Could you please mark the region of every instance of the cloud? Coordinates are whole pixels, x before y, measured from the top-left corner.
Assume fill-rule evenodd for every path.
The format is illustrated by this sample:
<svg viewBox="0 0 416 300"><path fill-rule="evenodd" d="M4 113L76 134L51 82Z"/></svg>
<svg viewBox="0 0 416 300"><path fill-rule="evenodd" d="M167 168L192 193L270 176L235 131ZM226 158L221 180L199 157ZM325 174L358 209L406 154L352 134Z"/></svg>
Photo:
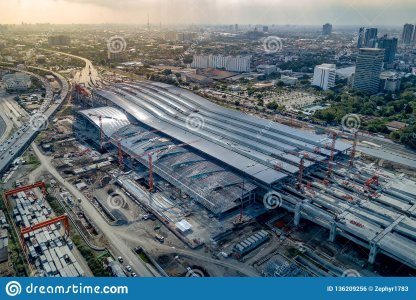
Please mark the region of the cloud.
<svg viewBox="0 0 416 300"><path fill-rule="evenodd" d="M69 23L128 23L143 24L147 22L147 15L150 14L150 22L154 24L161 22L165 24L231 24L235 23L244 24L286 24L317 25L328 21L336 25L385 25L400 24L414 21L414 11L416 11L416 0L410 0L0 0L0 20L7 23L34 22Z"/></svg>

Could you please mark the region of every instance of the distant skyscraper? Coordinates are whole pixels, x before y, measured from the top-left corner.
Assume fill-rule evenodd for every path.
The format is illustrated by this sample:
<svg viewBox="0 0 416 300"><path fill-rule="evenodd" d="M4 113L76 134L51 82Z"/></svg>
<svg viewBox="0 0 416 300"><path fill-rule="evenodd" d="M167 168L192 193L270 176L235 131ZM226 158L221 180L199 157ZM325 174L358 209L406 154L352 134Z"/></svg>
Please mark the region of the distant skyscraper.
<svg viewBox="0 0 416 300"><path fill-rule="evenodd" d="M330 88L335 86L336 69L336 65L334 64L323 64L315 67L314 71L314 75L312 85L321 87L323 90L327 90Z"/></svg>
<svg viewBox="0 0 416 300"><path fill-rule="evenodd" d="M331 35L332 33L332 24L328 23L327 23L323 25L322 31L322 35Z"/></svg>
<svg viewBox="0 0 416 300"><path fill-rule="evenodd" d="M234 26L234 30L237 31L238 31L239 27L238 24L235 24Z"/></svg>
<svg viewBox="0 0 416 300"><path fill-rule="evenodd" d="M406 45L410 45L410 44L414 43L416 35L415 34L415 25L411 24L405 24L403 29L402 38L402 43Z"/></svg>
<svg viewBox="0 0 416 300"><path fill-rule="evenodd" d="M357 43L358 48L375 48L377 41L378 28L367 28L363 27L359 29L358 41L358 45Z"/></svg>
<svg viewBox="0 0 416 300"><path fill-rule="evenodd" d="M263 32L268 32L269 30L268 26L263 26Z"/></svg>
<svg viewBox="0 0 416 300"><path fill-rule="evenodd" d="M378 28L367 28L365 34L365 47L371 48L375 48L377 41Z"/></svg>
<svg viewBox="0 0 416 300"><path fill-rule="evenodd" d="M397 51L398 39L396 38L390 38L386 35L379 39L378 44L378 48L380 48L385 50L384 63L389 64L393 63Z"/></svg>
<svg viewBox="0 0 416 300"><path fill-rule="evenodd" d="M371 94L376 94L379 90L380 80L380 76L382 69L384 57L384 49L374 48L361 48L357 57L356 65L356 69L353 86L357 90Z"/></svg>
<svg viewBox="0 0 416 300"><path fill-rule="evenodd" d="M364 46L365 40L365 32L366 28L362 27L359 29L358 40L357 47L360 48L362 48Z"/></svg>

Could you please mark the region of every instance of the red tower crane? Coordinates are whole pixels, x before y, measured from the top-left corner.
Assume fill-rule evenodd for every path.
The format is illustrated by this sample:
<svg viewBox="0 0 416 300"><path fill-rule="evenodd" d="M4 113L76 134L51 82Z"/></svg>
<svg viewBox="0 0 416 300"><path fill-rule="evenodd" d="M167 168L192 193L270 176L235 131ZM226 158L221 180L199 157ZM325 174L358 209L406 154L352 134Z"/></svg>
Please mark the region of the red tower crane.
<svg viewBox="0 0 416 300"><path fill-rule="evenodd" d="M163 147L159 149L148 152L146 152L140 155L136 155L132 153L123 152L122 148L121 147L121 140L120 138L118 145L118 149L119 165L122 160L124 153L125 153L132 158L141 158L147 155L148 156L149 170L149 192L153 192L154 186L153 165L153 155L156 154L156 155L165 150L169 150L177 148L182 146L186 146L191 144L197 141L192 141L188 143L184 143L175 145L171 145ZM114 140L111 137L110 140ZM124 167L124 162L123 165Z"/></svg>
<svg viewBox="0 0 416 300"><path fill-rule="evenodd" d="M99 121L100 131L100 151L103 152L104 138L104 134L102 120L102 115L92 114L94 113L90 113L87 115L91 116L95 116L98 117Z"/></svg>
<svg viewBox="0 0 416 300"><path fill-rule="evenodd" d="M104 133L102 120L105 118L105 119L109 119L116 120L125 121L125 119L120 119L108 116L104 116L100 114L90 113L87 114L90 116L94 116L98 118L99 119L100 133L100 149L102 153L103 151L105 135Z"/></svg>
<svg viewBox="0 0 416 300"><path fill-rule="evenodd" d="M82 96L87 98L91 96L91 92L84 86L83 86L80 84L76 84L75 87L75 89L77 93L78 97L80 96L78 95L82 95Z"/></svg>
<svg viewBox="0 0 416 300"><path fill-rule="evenodd" d="M373 184L379 185L379 177L376 175L366 181L365 184L368 188L370 188L372 184Z"/></svg>

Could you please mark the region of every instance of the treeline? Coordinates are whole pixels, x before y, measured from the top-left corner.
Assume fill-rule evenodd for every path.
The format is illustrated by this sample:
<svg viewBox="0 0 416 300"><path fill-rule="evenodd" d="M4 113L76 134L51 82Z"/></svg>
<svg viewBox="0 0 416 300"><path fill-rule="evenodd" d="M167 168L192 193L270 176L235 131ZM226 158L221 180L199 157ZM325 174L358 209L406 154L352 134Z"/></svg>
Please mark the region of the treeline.
<svg viewBox="0 0 416 300"><path fill-rule="evenodd" d="M315 118L322 120L332 125L339 124L344 116L350 114L355 114L368 116L371 121L363 122L361 128L370 132L388 134L389 132L386 126L387 122L396 121L408 124L407 128L396 132L390 133L390 137L394 140L399 141L411 147L416 149L416 127L415 123L416 117L416 76L412 76L402 79L401 90L395 95L389 93L382 95L375 95L371 96L352 90L348 90L338 93L331 91L326 91L326 100L330 101L331 106L314 114Z"/></svg>

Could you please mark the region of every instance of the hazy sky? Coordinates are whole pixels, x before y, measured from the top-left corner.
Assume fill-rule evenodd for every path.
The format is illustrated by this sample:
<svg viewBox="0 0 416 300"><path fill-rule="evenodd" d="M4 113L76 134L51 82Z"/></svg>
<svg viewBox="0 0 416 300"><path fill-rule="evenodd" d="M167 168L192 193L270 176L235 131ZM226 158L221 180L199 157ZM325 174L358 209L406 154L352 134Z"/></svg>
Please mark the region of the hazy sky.
<svg viewBox="0 0 416 300"><path fill-rule="evenodd" d="M406 22L416 23L416 0L0 0L0 24L28 22L33 23L39 22L62 23L124 23L143 24L147 22L147 14L150 14L150 22L154 24L184 24L196 24L200 23L209 24L231 24L235 23L244 24L291 24L314 25L330 22L336 25L401 25Z"/></svg>

